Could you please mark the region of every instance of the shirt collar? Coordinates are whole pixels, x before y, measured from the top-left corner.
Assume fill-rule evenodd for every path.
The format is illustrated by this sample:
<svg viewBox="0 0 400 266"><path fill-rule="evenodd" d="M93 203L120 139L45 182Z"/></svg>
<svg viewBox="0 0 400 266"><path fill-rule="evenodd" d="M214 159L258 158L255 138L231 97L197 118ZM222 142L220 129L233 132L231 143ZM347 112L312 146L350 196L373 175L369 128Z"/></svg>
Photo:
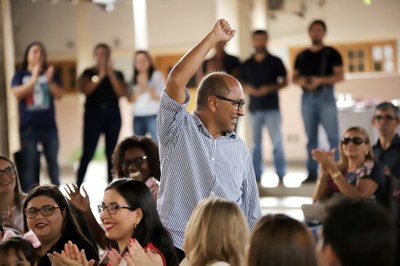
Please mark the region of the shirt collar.
<svg viewBox="0 0 400 266"><path fill-rule="evenodd" d="M207 128L205 126L196 112L194 111L192 114L192 115L197 126L200 132L207 136L212 138L212 136L209 132ZM236 139L236 135L237 136L236 132L232 131L233 132L227 132L224 136L224 137L228 137L234 139Z"/></svg>

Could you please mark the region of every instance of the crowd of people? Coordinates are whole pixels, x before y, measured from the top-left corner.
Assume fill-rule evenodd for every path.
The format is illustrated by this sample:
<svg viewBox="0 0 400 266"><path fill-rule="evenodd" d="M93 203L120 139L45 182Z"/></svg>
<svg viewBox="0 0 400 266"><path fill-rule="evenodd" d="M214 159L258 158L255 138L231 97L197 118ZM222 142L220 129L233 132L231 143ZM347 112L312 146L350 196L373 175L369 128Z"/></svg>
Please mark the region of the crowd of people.
<svg viewBox="0 0 400 266"><path fill-rule="evenodd" d="M11 159L0 155L0 265L97 265L164 266L169 265L214 266L297 265L301 266L326 265L393 265L398 262L398 211L392 213L383 202L386 195L395 204L398 191L395 181L400 178L400 140L395 131L400 123L399 108L388 102L381 103L376 108L372 121L379 134L379 141L374 146L365 128L349 127L339 139L336 106L330 106L333 95L333 84L343 79L342 61L333 47L325 47L322 41L326 31L326 24L318 19L308 27L313 46L299 54L296 60L294 81L303 88L302 109L308 143L308 182L317 180L313 201L326 203L327 214L317 238L306 224L283 214L261 215L258 184L262 173L261 131L264 126L268 127L273 144L275 168L280 180L287 173L281 138L278 92L288 84L285 67L279 58L269 54L267 48L268 32L259 30L252 34L255 53L243 64L223 51L224 45L236 35L227 20L220 19L203 39L182 57L170 72L166 81L154 67L147 51L136 51L134 58L134 74L130 91L126 90L123 75L110 64L111 49L105 44L98 44L93 51L98 64L85 70L78 80L78 86L86 96L84 119L83 152L75 184L68 184L61 192L57 159L58 137L53 100L62 97L61 84L53 67L47 65L47 54L43 44L37 41L27 48L22 69L13 78L13 91L19 101L22 165L21 177ZM105 133L109 183L97 208L101 224L95 218L85 188L80 189L101 133ZM236 131L238 118L245 115L245 92L251 97L249 110L255 136L252 154ZM117 143L121 122L118 99L125 96L132 102L134 134ZM52 183L33 186L39 182L35 177L38 143L42 144ZM198 86L196 108L192 114L185 109L191 97L186 86L193 75L201 75L202 79ZM330 134L330 151L318 150L316 128L320 122ZM218 51L212 59L204 60L214 47ZM327 112L333 111L335 116L321 117Z"/></svg>

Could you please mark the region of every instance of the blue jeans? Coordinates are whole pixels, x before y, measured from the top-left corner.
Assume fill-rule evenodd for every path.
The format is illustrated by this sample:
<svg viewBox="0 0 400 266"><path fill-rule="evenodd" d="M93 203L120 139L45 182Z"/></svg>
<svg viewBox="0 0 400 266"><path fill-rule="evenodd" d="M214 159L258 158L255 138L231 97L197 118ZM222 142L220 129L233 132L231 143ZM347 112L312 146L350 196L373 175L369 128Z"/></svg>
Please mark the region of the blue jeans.
<svg viewBox="0 0 400 266"><path fill-rule="evenodd" d="M318 148L318 128L320 123L322 125L327 135L330 149L335 148L337 151L335 155L338 161L339 129L336 102L334 95L334 91L332 87L324 87L323 89L313 92L303 92L302 99L302 115L305 129L308 140L307 147L308 158L307 159L307 169L309 174L317 175L318 167L318 163L312 159L311 150Z"/></svg>
<svg viewBox="0 0 400 266"><path fill-rule="evenodd" d="M156 127L157 126L156 119L157 115L152 115L150 116L135 116L133 120L133 130L135 135L139 135L143 136L147 133L149 133L150 134L152 139L157 143L158 143Z"/></svg>
<svg viewBox="0 0 400 266"><path fill-rule="evenodd" d="M43 147L43 151L46 160L49 176L52 184L59 186L60 184L59 178L60 172L58 161L59 140L57 130L49 130L28 128L20 132L21 152L22 160L21 187L23 191L28 192L34 184L39 184L38 176L36 175L37 171L37 164L39 154L37 147L40 142Z"/></svg>
<svg viewBox="0 0 400 266"><path fill-rule="evenodd" d="M107 163L107 170L108 182L111 182L113 178L112 173L112 155L118 140L118 138L121 126L121 121L120 110L117 108L104 107L106 108L97 108L85 110L84 117L83 147L83 153L81 158L77 175L77 184L79 188L83 182L88 166L94 155L100 135L104 132L105 138L105 148Z"/></svg>
<svg viewBox="0 0 400 266"><path fill-rule="evenodd" d="M266 126L273 146L273 160L275 168L277 175L281 178L285 175L286 171L286 164L283 146L281 130L281 116L279 110L258 110L260 111L250 112L250 120L252 125L253 137L253 164L257 181L260 182L263 170L262 149L262 130L264 126Z"/></svg>

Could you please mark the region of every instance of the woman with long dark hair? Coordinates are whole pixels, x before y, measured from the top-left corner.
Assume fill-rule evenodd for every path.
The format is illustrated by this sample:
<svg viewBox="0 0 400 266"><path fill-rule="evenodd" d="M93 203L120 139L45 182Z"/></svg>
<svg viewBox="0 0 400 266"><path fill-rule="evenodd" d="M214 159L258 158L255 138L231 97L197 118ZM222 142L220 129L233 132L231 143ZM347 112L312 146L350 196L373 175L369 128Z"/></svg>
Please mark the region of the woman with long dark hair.
<svg viewBox="0 0 400 266"><path fill-rule="evenodd" d="M19 127L20 135L22 164L21 171L21 185L23 191L29 191L32 185L39 183L37 172L37 163L39 154L37 150L38 143L41 143L48 167L48 173L52 183L58 186L60 184L59 179L59 171L58 158L59 142L55 114L54 99L61 99L63 92L58 75L56 75L54 67L47 64L47 53L44 45L40 42L33 42L27 47L25 51L21 70L16 72L12 81L12 90L19 103L19 110L20 122Z"/></svg>

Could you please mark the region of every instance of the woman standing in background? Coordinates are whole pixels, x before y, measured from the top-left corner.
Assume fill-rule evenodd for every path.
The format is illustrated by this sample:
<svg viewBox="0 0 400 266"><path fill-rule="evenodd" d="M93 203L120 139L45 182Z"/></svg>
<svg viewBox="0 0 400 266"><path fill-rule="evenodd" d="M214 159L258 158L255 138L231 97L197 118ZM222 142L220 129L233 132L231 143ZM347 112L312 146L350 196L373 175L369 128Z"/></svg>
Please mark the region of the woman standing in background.
<svg viewBox="0 0 400 266"><path fill-rule="evenodd" d="M55 73L53 66L47 64L47 54L44 44L40 42L33 42L27 47L25 51L21 70L16 72L12 81L12 89L19 103L19 111L20 121L19 126L20 136L22 165L21 170L21 186L23 191L29 191L32 185L39 183L39 177L35 176L38 170L35 164L39 161L37 147L39 143L42 145L48 168L48 173L52 183L57 186L60 184L59 179L59 169L58 158L59 143L57 127L55 119L55 115L54 98L61 99L63 94L59 78Z"/></svg>
<svg viewBox="0 0 400 266"><path fill-rule="evenodd" d="M156 120L161 92L165 86L165 80L161 72L155 70L151 56L147 51L140 50L135 53L134 60L134 69L132 90L129 96L129 100L132 104L131 109L134 117L133 122L133 131L135 135L144 135L148 132L154 141L158 143L156 128Z"/></svg>

